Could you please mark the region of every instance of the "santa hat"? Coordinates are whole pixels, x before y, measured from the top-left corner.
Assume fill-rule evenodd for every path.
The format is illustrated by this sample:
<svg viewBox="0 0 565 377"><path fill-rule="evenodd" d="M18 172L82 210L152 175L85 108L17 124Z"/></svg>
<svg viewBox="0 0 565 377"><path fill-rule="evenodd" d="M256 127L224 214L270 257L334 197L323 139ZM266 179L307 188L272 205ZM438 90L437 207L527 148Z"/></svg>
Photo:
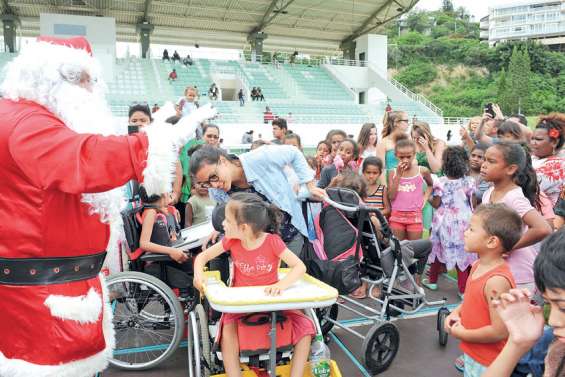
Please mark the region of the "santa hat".
<svg viewBox="0 0 565 377"><path fill-rule="evenodd" d="M85 50L92 57L92 49L90 44L86 38L80 36L78 37L66 38L61 38L50 36L41 36L37 37L37 42L47 42L56 45L60 45L76 49L80 49Z"/></svg>
<svg viewBox="0 0 565 377"><path fill-rule="evenodd" d="M65 39L53 37L43 36L38 38L36 42L24 47L20 53L5 67L5 76L0 89L4 97L15 100L26 99L39 103L54 111L48 106L52 103L51 90L59 84L62 78L72 82L79 81L83 72L88 74L91 79L99 84L99 88L106 89L101 80L101 68L97 61L93 58L90 43L83 37L77 37Z"/></svg>

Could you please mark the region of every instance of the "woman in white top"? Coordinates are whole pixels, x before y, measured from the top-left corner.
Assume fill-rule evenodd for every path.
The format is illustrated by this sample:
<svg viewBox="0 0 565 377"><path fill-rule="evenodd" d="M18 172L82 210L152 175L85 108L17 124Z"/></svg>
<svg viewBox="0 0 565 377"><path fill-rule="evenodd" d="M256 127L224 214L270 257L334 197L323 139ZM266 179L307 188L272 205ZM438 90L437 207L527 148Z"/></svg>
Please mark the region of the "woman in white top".
<svg viewBox="0 0 565 377"><path fill-rule="evenodd" d="M360 160L370 156L376 156L377 134L377 129L375 123L364 123L360 131L357 142L360 150Z"/></svg>

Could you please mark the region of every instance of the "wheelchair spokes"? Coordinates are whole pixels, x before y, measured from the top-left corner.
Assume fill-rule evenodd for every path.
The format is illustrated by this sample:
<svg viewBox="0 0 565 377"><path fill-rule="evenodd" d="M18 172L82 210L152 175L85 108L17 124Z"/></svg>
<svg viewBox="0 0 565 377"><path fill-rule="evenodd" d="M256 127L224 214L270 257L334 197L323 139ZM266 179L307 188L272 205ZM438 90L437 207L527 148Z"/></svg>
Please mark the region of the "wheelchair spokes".
<svg viewBox="0 0 565 377"><path fill-rule="evenodd" d="M177 347L184 329L184 313L174 293L163 283L157 279L146 274L130 272L113 275L108 280L108 288L110 292L111 302L114 313L114 325L116 333L116 345L112 364L123 369L148 369L165 360Z"/></svg>

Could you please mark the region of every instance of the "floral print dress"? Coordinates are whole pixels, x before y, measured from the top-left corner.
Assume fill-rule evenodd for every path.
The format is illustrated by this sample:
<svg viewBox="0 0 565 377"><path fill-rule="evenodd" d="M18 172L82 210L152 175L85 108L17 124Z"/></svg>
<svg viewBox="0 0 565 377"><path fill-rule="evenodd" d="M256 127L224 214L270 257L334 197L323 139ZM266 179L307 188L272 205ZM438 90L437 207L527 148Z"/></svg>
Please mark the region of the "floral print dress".
<svg viewBox="0 0 565 377"><path fill-rule="evenodd" d="M468 226L472 213L471 200L475 187L474 179L468 176L460 179L449 179L444 176L438 179L434 184L432 195L441 197L441 204L439 208L435 210L432 223L431 239L432 245L432 250L427 263L433 263L436 259L445 264L448 269L452 269L456 266L461 271L466 270L477 258L475 253L469 253L464 251L464 233Z"/></svg>

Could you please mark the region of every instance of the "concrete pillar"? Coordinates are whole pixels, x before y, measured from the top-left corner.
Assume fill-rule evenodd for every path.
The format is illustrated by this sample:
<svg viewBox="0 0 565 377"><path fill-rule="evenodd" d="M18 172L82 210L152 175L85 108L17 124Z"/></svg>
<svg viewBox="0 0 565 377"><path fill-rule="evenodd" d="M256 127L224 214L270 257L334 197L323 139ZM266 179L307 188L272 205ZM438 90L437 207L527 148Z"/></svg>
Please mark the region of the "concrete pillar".
<svg viewBox="0 0 565 377"><path fill-rule="evenodd" d="M141 46L141 58L148 58L147 54L149 50L150 46L150 36L154 29L154 25L148 23L148 22L144 22L136 25L136 30L139 35Z"/></svg>
<svg viewBox="0 0 565 377"><path fill-rule="evenodd" d="M15 15L11 14L1 15L1 17L3 24L3 34L4 38L5 50L12 53L16 52L16 45L17 27L19 23L19 18Z"/></svg>
<svg viewBox="0 0 565 377"><path fill-rule="evenodd" d="M257 56L261 57L263 52L263 42L268 36L266 33L262 32L254 32L248 36L248 41L251 45L252 49L252 54L254 54L257 58Z"/></svg>
<svg viewBox="0 0 565 377"><path fill-rule="evenodd" d="M356 47L356 42L354 41L349 41L341 44L341 48L344 54L344 59L349 60L356 60L356 53L355 55Z"/></svg>

